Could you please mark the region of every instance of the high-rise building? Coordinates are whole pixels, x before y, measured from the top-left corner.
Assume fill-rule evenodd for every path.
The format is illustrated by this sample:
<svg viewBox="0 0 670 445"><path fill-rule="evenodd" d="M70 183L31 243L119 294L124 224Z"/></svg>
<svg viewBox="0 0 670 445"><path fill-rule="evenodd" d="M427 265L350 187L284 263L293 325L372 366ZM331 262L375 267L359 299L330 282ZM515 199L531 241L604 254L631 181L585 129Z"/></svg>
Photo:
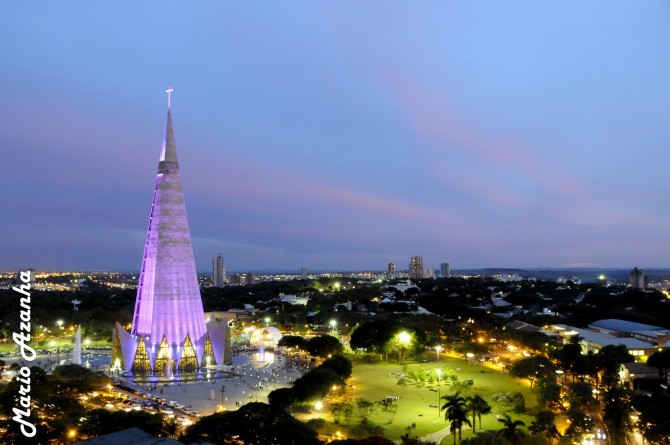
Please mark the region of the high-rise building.
<svg viewBox="0 0 670 445"><path fill-rule="evenodd" d="M419 279L424 278L424 271L423 260L422 256L413 256L410 261L409 268L409 279Z"/></svg>
<svg viewBox="0 0 670 445"><path fill-rule="evenodd" d="M306 279L308 278L307 268L306 267L302 267L301 270L301 279L305 280Z"/></svg>
<svg viewBox="0 0 670 445"><path fill-rule="evenodd" d="M440 268L440 276L444 278L448 278L451 277L450 264L448 263L441 263Z"/></svg>
<svg viewBox="0 0 670 445"><path fill-rule="evenodd" d="M389 279L391 279L395 278L396 274L396 267L394 263L390 263L388 264L387 275Z"/></svg>
<svg viewBox="0 0 670 445"><path fill-rule="evenodd" d="M223 259L221 253L217 257L213 258L213 275L212 273L213 286L219 288L224 287L225 282L226 278L226 270L223 263Z"/></svg>
<svg viewBox="0 0 670 445"><path fill-rule="evenodd" d="M253 284L254 284L254 280L255 278L253 273L249 272L245 274L245 285L249 286Z"/></svg>
<svg viewBox="0 0 670 445"><path fill-rule="evenodd" d="M112 367L121 371L162 376L171 376L175 373L195 372L207 363L220 365L232 362L227 319L218 324L213 320L206 325L188 224L170 109L168 105L167 120L156 180L132 324L130 334L117 321L113 334Z"/></svg>
<svg viewBox="0 0 670 445"><path fill-rule="evenodd" d="M633 289L645 289L645 279L643 270L636 267L630 271L630 275L629 279L630 285Z"/></svg>

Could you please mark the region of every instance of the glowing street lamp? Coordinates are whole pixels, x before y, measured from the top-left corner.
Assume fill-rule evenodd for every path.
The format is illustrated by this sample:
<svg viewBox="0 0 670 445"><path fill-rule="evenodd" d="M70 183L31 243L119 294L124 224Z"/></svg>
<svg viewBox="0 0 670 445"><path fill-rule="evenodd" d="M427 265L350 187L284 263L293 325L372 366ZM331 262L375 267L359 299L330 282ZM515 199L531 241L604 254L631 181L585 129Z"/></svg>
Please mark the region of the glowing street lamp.
<svg viewBox="0 0 670 445"><path fill-rule="evenodd" d="M320 418L320 412L323 407L323 403L321 401L317 401L314 406L317 411L317 414Z"/></svg>
<svg viewBox="0 0 670 445"><path fill-rule="evenodd" d="M269 317L265 317L264 320L267 328L268 325L269 327L269 322L270 324L271 318Z"/></svg>
<svg viewBox="0 0 670 445"><path fill-rule="evenodd" d="M397 334L397 341L400 346L398 352L399 356L398 358L401 363L404 359L404 353L406 349L410 344L412 340L411 334L404 330Z"/></svg>
<svg viewBox="0 0 670 445"><path fill-rule="evenodd" d="M63 320L59 320L55 323L59 326L59 331L62 331L64 329L63 326L64 322Z"/></svg>
<svg viewBox="0 0 670 445"><path fill-rule="evenodd" d="M331 319L329 323L331 327L331 331L335 332L335 326L336 328L337 321L333 319L332 321Z"/></svg>
<svg viewBox="0 0 670 445"><path fill-rule="evenodd" d="M74 442L76 438L77 433L76 430L72 429L68 431L68 436L72 442Z"/></svg>
<svg viewBox="0 0 670 445"><path fill-rule="evenodd" d="M439 369L439 363L440 353L443 349L441 345L439 345L435 347L435 349L437 353L437 365Z"/></svg>
<svg viewBox="0 0 670 445"><path fill-rule="evenodd" d="M438 378L438 405L437 403L438 409L438 417L440 417L440 410L441 390L441 378L442 370L439 368L435 370Z"/></svg>

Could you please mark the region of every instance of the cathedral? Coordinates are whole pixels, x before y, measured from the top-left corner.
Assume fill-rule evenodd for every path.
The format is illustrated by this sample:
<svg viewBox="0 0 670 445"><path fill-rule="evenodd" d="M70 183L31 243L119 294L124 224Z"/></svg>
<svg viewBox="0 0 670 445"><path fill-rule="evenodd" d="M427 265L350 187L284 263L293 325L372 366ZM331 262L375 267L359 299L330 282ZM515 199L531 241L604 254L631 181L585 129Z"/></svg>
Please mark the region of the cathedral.
<svg viewBox="0 0 670 445"><path fill-rule="evenodd" d="M125 373L131 372L136 375L171 376L175 374L194 373L204 366L228 364L232 362L228 321L205 320L189 229L170 110L170 96L172 91L169 87L167 122L159 162L133 318L130 332L117 322L114 328L111 367Z"/></svg>

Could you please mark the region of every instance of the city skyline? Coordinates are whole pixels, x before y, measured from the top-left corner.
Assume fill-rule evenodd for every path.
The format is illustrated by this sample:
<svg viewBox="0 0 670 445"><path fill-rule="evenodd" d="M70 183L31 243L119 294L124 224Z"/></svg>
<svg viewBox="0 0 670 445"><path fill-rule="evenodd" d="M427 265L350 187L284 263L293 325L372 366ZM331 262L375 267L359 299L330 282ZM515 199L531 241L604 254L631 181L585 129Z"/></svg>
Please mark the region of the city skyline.
<svg viewBox="0 0 670 445"><path fill-rule="evenodd" d="M670 61L664 58L670 38L666 3L629 4L621 1L540 5L513 2L485 7L458 2L414 6L383 3L223 5L212 2L195 7L173 3L79 5L75 14L56 5L11 5L1 28L5 72L0 126L3 160L0 270L139 270L149 209L147 205L164 116L167 84L173 85L172 114L179 123L177 139L197 271L211 270L213 257L222 252L229 270L384 270L390 261L404 269L412 256L422 256L426 268L448 262L454 270L491 267L540 267L667 268L670 209L667 205L670 126Z"/></svg>

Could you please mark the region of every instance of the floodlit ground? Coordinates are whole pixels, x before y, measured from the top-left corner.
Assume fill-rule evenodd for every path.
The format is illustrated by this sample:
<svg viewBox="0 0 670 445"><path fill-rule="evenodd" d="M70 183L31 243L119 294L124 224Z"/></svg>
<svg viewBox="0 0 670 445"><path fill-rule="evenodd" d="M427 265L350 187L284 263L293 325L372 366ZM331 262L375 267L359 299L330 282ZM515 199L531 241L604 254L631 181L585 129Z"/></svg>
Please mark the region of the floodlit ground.
<svg viewBox="0 0 670 445"><path fill-rule="evenodd" d="M352 386L348 395L351 399L363 398L378 402L389 396L399 396L398 400L393 402L398 408L392 423L388 423L388 416L380 409L376 409L370 417L370 421L384 429L384 435L392 440L398 440L408 426L415 425L410 432L411 436L423 437L446 428L448 433L448 424L444 419L444 414L430 404L440 406L445 402L437 400L440 395L453 394L453 388L442 379L439 391L436 381L431 384L399 386L396 374L421 369L434 373L437 368L435 361L421 362L392 363L379 361L372 363L360 357L350 356L354 362L353 373L350 382ZM471 390L460 394L465 396L479 394L492 406L492 413L482 417L484 429L498 431L502 426L495 417L511 408L499 406L492 399L493 394L501 392L521 392L526 402L527 412L534 412L536 405L536 398L525 381L520 381L502 373L498 369L482 365L473 365L461 359L445 355L440 357L440 368L446 371L447 367L456 370L459 381L472 379L474 383ZM329 432L346 431L360 420L355 410L348 424L343 417L341 425L333 425L333 418L326 403L319 415L330 423ZM534 417L529 415L509 413L514 420L523 420L528 426ZM463 437L469 437L473 432L464 430ZM449 436L443 443L448 444L453 443Z"/></svg>

